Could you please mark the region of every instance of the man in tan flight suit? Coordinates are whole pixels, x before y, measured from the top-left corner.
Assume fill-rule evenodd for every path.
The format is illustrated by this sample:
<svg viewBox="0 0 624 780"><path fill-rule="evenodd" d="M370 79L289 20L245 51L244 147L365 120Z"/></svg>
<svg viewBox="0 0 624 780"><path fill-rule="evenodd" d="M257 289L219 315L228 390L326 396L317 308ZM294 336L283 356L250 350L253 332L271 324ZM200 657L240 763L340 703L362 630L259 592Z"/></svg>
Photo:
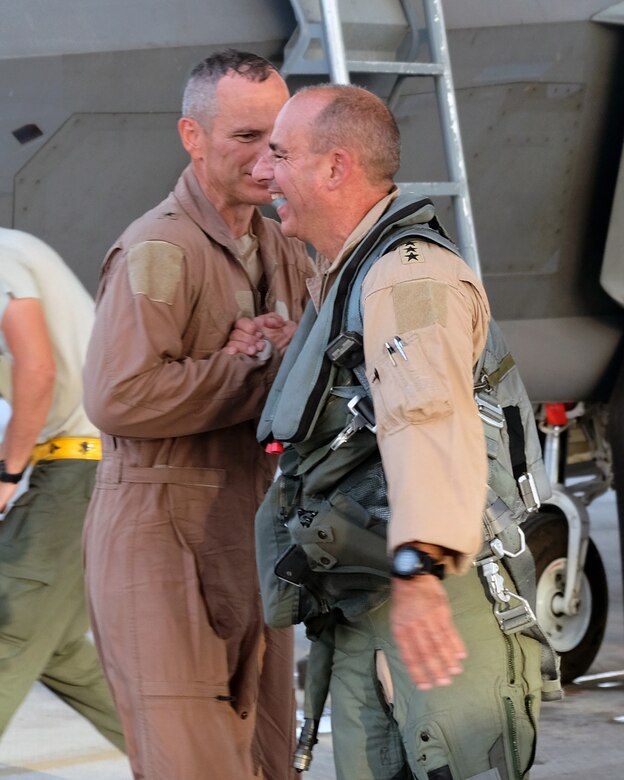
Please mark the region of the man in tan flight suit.
<svg viewBox="0 0 624 780"><path fill-rule="evenodd" d="M365 367L374 405L377 444L385 476L390 517L387 533L394 574L390 599L351 620L345 607L329 615L331 591L317 593L316 627L325 619L333 632L330 691L335 764L339 780L512 780L523 778L533 759L541 684L539 643L527 636L502 634L472 561L481 546L487 470L483 429L473 397L473 368L483 348L490 319L484 288L460 257L436 241L425 238L404 243L384 253L366 273L360 289ZM317 248L322 274L309 285L320 323L336 322L338 315L325 316L328 306L335 306L332 286L357 246L370 237L372 228L391 212L400 194L392 181L399 167L400 138L394 117L380 99L356 86L323 85L304 89L289 100L277 117L268 152L257 164L253 176L269 186L285 235L299 237ZM332 374L325 395L314 384L307 403L294 406L289 378L306 376L305 362L315 358L298 340L284 360L291 370L278 376L262 417L279 441L278 430L295 432L280 462L284 475L267 496L257 516L259 551L265 517L276 516L281 483L301 479L289 522L303 540L320 512L308 510L306 487L342 468L347 477L320 493L324 500L340 496L339 515L380 484L357 444L370 434L366 429L344 428L346 439L335 438L346 417L332 431L334 409L351 389L344 373ZM331 361L335 343L314 334L331 332L313 326L308 340ZM311 560L315 588L322 588L321 566L331 567L330 557ZM261 580L272 576L274 562L259 557ZM317 535L326 539L334 527L328 519ZM283 579L295 576L289 568Z"/></svg>
<svg viewBox="0 0 624 780"><path fill-rule="evenodd" d="M272 65L256 55L229 50L209 57L194 68L186 86L178 132L192 160L167 199L127 228L105 259L96 304L96 320L85 369L85 407L102 434L103 456L85 530L86 582L97 646L121 716L135 778L150 780L286 780L293 746L292 633L263 629L254 554L253 516L275 468L255 440L256 419L307 298L305 282L313 271L303 243L283 238L276 222L263 218L253 204L268 203L268 190L250 177L256 161L265 150L275 117L288 97L286 85ZM243 355L235 347L246 336L251 341Z"/></svg>

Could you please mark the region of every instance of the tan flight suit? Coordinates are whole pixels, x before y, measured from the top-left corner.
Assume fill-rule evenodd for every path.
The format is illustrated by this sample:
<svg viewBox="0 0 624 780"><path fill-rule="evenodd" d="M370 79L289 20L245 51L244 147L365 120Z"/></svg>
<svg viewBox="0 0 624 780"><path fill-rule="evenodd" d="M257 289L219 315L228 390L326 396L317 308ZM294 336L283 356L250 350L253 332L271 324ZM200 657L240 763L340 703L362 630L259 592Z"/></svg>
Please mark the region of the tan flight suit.
<svg viewBox="0 0 624 780"><path fill-rule="evenodd" d="M414 540L441 545L457 552L456 556L445 561L447 571L465 571L482 544L481 514L484 502L487 468L483 429L474 403L472 372L487 335L489 308L483 288L463 260L442 247L423 241L414 249L399 248L379 259L367 273L362 288L365 363L375 408L378 443L387 479L392 520L388 528L389 549ZM395 191L375 205L347 239L340 253L323 274L308 283L313 301L319 306L345 261L399 193ZM394 336L401 337L408 360L403 360L397 351L390 357L385 344L393 345Z"/></svg>
<svg viewBox="0 0 624 780"><path fill-rule="evenodd" d="M251 227L258 240L264 274L257 288L236 256L236 247L218 213L205 198L189 166L164 202L131 225L109 252L104 265L97 301L96 320L85 369L85 406L90 417L103 432L103 456L85 530L86 579L95 637L123 724L134 775L147 780L242 780L262 776L269 780L288 778L293 736L292 633L263 629L255 565L253 518L275 466L255 441L256 420L280 360L276 352L265 358L226 355L222 350L236 318L272 310L298 321L307 297L305 280L313 271L303 243L282 238L278 225L256 213Z"/></svg>

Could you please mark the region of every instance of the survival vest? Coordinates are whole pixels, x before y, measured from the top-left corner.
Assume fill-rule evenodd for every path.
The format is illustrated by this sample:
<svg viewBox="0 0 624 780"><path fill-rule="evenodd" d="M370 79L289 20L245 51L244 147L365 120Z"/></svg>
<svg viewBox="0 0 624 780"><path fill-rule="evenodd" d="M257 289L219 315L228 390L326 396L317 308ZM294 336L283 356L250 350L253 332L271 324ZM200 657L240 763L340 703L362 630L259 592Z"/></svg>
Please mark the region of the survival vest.
<svg viewBox="0 0 624 780"><path fill-rule="evenodd" d="M374 414L363 363L361 297L362 281L375 260L397 246L419 240L432 241L460 255L436 218L432 203L401 194L346 260L318 314L310 301L272 387L258 427L258 439L263 445L275 440L287 444L280 460L280 474L257 514L256 541L265 619L270 625L281 626L304 621L311 635L334 609L352 620L389 598L390 564L386 549L386 527L390 516L384 472L376 442ZM508 634L521 630L542 642L545 691L558 696L558 660L536 623L533 608L535 597L533 558L525 548L521 523L550 493L532 408L518 371L496 323L491 323L486 346L475 368L475 400L483 423L489 463L488 494L483 516L484 545L476 560L501 629ZM503 575L512 577L509 587ZM503 572L498 565L505 558Z"/></svg>

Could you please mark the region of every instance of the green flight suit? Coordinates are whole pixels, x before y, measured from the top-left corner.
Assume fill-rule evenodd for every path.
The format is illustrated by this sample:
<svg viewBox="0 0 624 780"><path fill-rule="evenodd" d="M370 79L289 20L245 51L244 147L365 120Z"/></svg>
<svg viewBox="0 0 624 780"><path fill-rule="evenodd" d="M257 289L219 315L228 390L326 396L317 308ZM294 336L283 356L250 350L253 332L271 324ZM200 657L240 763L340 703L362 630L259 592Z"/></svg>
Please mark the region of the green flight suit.
<svg viewBox="0 0 624 780"><path fill-rule="evenodd" d="M461 577L451 576L444 580L456 625L467 647L468 656L463 663L464 671L448 686L419 692L409 679L390 635L388 602L353 623L337 623L334 628L335 647L330 685L334 755L338 780L401 780L414 777L420 780L526 780L525 770L533 762L542 686L538 641L520 634L505 635L500 629L487 600L476 569ZM376 673L376 657L379 650L385 654L392 680L393 704L388 703Z"/></svg>

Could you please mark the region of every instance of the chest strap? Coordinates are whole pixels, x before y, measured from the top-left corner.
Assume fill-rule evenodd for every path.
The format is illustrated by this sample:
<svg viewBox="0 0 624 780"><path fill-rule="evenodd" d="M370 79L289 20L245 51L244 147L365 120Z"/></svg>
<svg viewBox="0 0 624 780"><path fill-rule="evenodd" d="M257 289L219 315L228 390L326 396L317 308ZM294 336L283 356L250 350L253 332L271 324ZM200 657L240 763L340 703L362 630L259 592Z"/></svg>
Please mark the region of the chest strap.
<svg viewBox="0 0 624 780"><path fill-rule="evenodd" d="M412 196L402 195L397 198L386 213L353 251L341 269L317 316L313 306L309 303L303 319L287 352L272 388L262 414L257 434L258 439L263 445L273 441L295 443L304 441L312 432L329 394L337 368L325 354L327 347L342 332L345 302L359 296L350 295L355 285L359 285L368 269L392 245L399 241L404 232L435 242L457 252L437 221L431 201L427 199L415 201Z"/></svg>

